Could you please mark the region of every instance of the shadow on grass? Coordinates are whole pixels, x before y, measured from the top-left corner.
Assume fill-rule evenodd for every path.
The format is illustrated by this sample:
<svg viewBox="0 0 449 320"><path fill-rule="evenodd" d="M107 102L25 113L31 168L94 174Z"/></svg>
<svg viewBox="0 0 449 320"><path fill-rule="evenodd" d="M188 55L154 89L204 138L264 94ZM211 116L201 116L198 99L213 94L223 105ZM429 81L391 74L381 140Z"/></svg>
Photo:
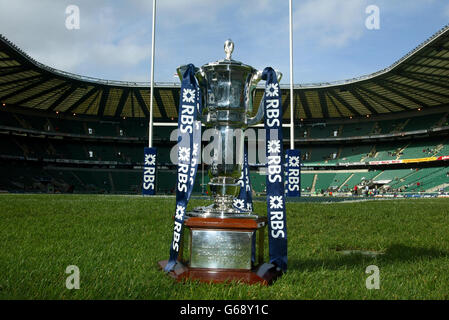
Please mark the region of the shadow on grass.
<svg viewBox="0 0 449 320"><path fill-rule="evenodd" d="M366 262L376 262L384 264L400 262L405 262L423 260L429 260L449 256L449 252L440 250L435 248L428 248L412 247L400 244L396 244L389 247L385 252L385 253L374 258L359 254L341 255L327 259L313 259L289 260L289 269L293 270L310 271L325 269L334 270L344 267L357 267L366 266Z"/></svg>

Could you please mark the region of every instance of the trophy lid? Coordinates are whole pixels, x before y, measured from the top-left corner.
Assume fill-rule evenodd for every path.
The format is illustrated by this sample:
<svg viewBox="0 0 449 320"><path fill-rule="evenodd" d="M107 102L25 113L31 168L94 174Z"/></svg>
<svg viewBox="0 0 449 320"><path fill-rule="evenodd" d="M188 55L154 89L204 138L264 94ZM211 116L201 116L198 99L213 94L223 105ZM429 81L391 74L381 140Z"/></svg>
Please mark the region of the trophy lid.
<svg viewBox="0 0 449 320"><path fill-rule="evenodd" d="M220 66L228 66L232 68L243 69L247 69L251 71L255 69L253 67L242 63L243 62L237 61L232 59L232 55L235 46L233 41L231 39L227 39L224 44L224 50L226 55L225 59L216 61L215 62L211 62L202 66L202 69L207 69L211 67Z"/></svg>

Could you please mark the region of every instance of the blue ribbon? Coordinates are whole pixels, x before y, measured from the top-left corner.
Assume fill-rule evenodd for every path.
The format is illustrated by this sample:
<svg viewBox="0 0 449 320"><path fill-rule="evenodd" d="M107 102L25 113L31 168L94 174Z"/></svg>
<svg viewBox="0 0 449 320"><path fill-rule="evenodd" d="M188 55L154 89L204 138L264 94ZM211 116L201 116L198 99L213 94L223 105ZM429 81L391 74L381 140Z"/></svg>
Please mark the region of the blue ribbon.
<svg viewBox="0 0 449 320"><path fill-rule="evenodd" d="M197 171L197 167L200 158L201 138L201 121L197 121L197 115L202 109L201 91L195 77L195 65L189 64L183 76L181 89L178 118L178 163L176 193L176 206L174 220L173 238L170 250L170 255L169 260L165 268L166 273L172 270L176 265L181 245L184 222L187 205L192 192Z"/></svg>
<svg viewBox="0 0 449 320"><path fill-rule="evenodd" d="M267 176L266 180L267 190L267 209L269 250L270 262L285 271L287 268L287 241L286 218L285 202L284 183L284 163L283 146L282 123L282 109L281 92L277 78L276 72L271 68L267 66L262 73L262 79L266 81L264 100L264 126L266 130L266 164Z"/></svg>

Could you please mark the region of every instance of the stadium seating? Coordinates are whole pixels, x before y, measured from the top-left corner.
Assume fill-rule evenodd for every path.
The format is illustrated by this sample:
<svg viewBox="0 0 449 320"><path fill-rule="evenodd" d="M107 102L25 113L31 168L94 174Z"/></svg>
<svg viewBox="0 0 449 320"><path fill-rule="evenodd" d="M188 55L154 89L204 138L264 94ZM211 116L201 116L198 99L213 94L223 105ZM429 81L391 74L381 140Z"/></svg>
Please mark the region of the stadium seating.
<svg viewBox="0 0 449 320"><path fill-rule="evenodd" d="M154 131L154 138L160 141L169 142L170 140L170 136L172 131L176 129L176 127L168 127L158 126Z"/></svg>
<svg viewBox="0 0 449 320"><path fill-rule="evenodd" d="M301 175L301 188L303 192L309 192L311 191L315 175L314 173L304 172Z"/></svg>
<svg viewBox="0 0 449 320"><path fill-rule="evenodd" d="M6 126L17 127L22 127L16 118L15 114L14 114L7 112L2 112L1 115L0 119L1 119L0 125Z"/></svg>
<svg viewBox="0 0 449 320"><path fill-rule="evenodd" d="M380 144L376 144L369 154L370 155L364 159L367 161L392 160L396 160L400 155L401 151L406 145L406 143L398 142L387 142Z"/></svg>
<svg viewBox="0 0 449 320"><path fill-rule="evenodd" d="M319 191L325 191L330 188L331 184L334 182L335 174L335 173L321 173L317 175L317 178L315 186L315 191L321 192Z"/></svg>
<svg viewBox="0 0 449 320"><path fill-rule="evenodd" d="M318 125L316 126L310 126L308 127L309 137L312 138L329 138L335 136L332 134L336 131L337 133L336 137L337 136L339 135L340 127L339 125L328 125L326 126L322 125Z"/></svg>
<svg viewBox="0 0 449 320"><path fill-rule="evenodd" d="M339 157L339 161L342 162L358 162L367 157L367 156L371 151L373 146L369 145L354 145L356 146L346 147L342 147L341 150Z"/></svg>
<svg viewBox="0 0 449 320"><path fill-rule="evenodd" d="M12 137L9 139L0 139L0 152L2 155L19 156L24 156L24 151L18 143L17 139Z"/></svg>
<svg viewBox="0 0 449 320"><path fill-rule="evenodd" d="M258 172L250 172L250 177L251 183L253 190L257 193L265 193L266 191L266 175L259 174Z"/></svg>
<svg viewBox="0 0 449 320"><path fill-rule="evenodd" d="M398 170L391 170L383 171L380 175L376 176L376 180L380 181L381 180L385 180L394 182L398 181L403 177L409 174L410 174L410 169L400 169Z"/></svg>
<svg viewBox="0 0 449 320"><path fill-rule="evenodd" d="M329 186L330 189L334 190L338 190L343 183L351 176L351 173L347 172L343 172L345 173L336 173L333 180Z"/></svg>
<svg viewBox="0 0 449 320"><path fill-rule="evenodd" d="M118 170L109 172L111 176L110 178L113 183L113 193L131 193L136 194L140 193L142 181L142 172L135 170L117 171ZM161 191L163 190L158 190Z"/></svg>
<svg viewBox="0 0 449 320"><path fill-rule="evenodd" d="M10 113L11 112L1 112L0 125L46 131L65 133L80 134L98 136L118 136L146 138L148 135L148 124L145 120L139 119L123 119L112 121L101 120L97 121L87 120L74 116L72 119L59 117L57 114L51 117ZM303 125L295 129L295 138L321 138L344 137L360 136L376 134L386 134L390 133L429 129L438 125L442 126L448 125L447 114L444 113L433 114L410 118L352 123L336 124L331 124ZM154 130L154 139L161 141L169 141L170 133L177 127L173 126L167 127L156 126ZM289 128L284 128L283 133L286 140L289 136Z"/></svg>
<svg viewBox="0 0 449 320"><path fill-rule="evenodd" d="M369 181L380 174L383 171L367 171L365 172L354 172L346 182L342 185L341 186L341 190L344 191L349 191L353 190L354 186L359 184L364 181Z"/></svg>
<svg viewBox="0 0 449 320"><path fill-rule="evenodd" d="M32 161L52 161L51 166L43 165L26 169L20 167L3 170L0 182L0 190L20 191L33 190L40 192L45 192L49 179L61 193L70 190L75 192L140 193L141 170L132 167L143 163L143 150L148 131L148 125L145 120L127 119L93 121L76 117L71 118L63 118L56 115L43 117L6 112L1 110L0 126L38 130L43 134L12 134L4 130L0 140L0 156L4 159L28 159ZM423 158L449 155L449 139L443 136L433 138L413 139L385 142L362 141L364 143L297 144L297 148L301 150L304 165L332 165L373 161ZM353 172L347 170L340 172L303 171L301 187L304 192L325 192L331 190L349 191L362 181L381 180L391 180L390 187L395 190L420 191L439 187L447 183L446 168L424 168L419 170L403 169L398 170ZM433 127L447 125L448 112L409 118L326 125L303 125L295 130L296 136L304 140L304 132L308 138L322 138L331 139L335 135L339 138L415 130L429 129ZM159 193L172 194L176 173L170 159L170 152L175 143L170 141L170 134L176 127L155 126L154 131L154 140L158 153L158 162L157 187ZM258 194L263 194L266 190L266 176L254 170L250 174L254 191ZM44 132L78 134L93 136L89 139L76 137L70 139L47 137ZM76 161L82 161L103 164L101 170L95 167L76 168ZM194 189L194 193L200 193L206 189L202 185L202 176L199 171ZM54 160L69 160L71 167L56 167ZM106 137L139 137L141 141L113 140ZM284 128L285 137L289 135L289 128ZM204 176L204 185L208 180L207 172ZM107 166L112 164L117 165L117 168Z"/></svg>
<svg viewBox="0 0 449 320"><path fill-rule="evenodd" d="M123 129L124 136L129 137L147 137L148 135L148 124L146 121L140 120L124 120L120 123L119 130Z"/></svg>
<svg viewBox="0 0 449 320"><path fill-rule="evenodd" d="M436 152L436 148L439 143L441 143L441 140L425 140L427 141L422 141L410 142L407 146L402 152L400 156L401 159L406 159L421 158L434 156Z"/></svg>
<svg viewBox="0 0 449 320"><path fill-rule="evenodd" d="M66 120L57 118L55 119L49 119L52 124L55 132L65 133L80 134L88 134L84 122L76 120Z"/></svg>
<svg viewBox="0 0 449 320"><path fill-rule="evenodd" d="M344 125L340 136L342 137L363 136L370 135L373 131L374 122L368 122L367 123L363 123L347 124Z"/></svg>
<svg viewBox="0 0 449 320"><path fill-rule="evenodd" d="M420 182L420 180L433 175L438 169L434 168L424 168L422 169L412 169L410 173L402 178L403 179L399 179L399 181L391 183L391 187L395 189L407 190L410 186L411 187L415 184Z"/></svg>
<svg viewBox="0 0 449 320"><path fill-rule="evenodd" d="M447 167L443 168L442 168L436 172L435 173L432 177L427 177L429 178L424 179L420 182L420 186L425 190L429 190L435 187L439 187L440 186L449 184L449 174L448 176L449 171Z"/></svg>
<svg viewBox="0 0 449 320"><path fill-rule="evenodd" d="M449 139L444 139L440 144L436 146L436 152L438 152L434 155L438 156L442 156L449 155Z"/></svg>
<svg viewBox="0 0 449 320"><path fill-rule="evenodd" d="M333 158L333 154L338 154L338 148L336 147L305 147L304 149L300 147L302 151L303 162L319 162L323 163L328 161L332 159Z"/></svg>
<svg viewBox="0 0 449 320"><path fill-rule="evenodd" d="M376 122L374 132L372 133L377 134L386 134L394 132L398 132L401 131L407 120L402 119L396 120L388 120L380 121Z"/></svg>
<svg viewBox="0 0 449 320"><path fill-rule="evenodd" d="M409 119L409 120L405 126L404 125L403 131L423 130L432 128L433 127L443 118L444 114L431 114Z"/></svg>

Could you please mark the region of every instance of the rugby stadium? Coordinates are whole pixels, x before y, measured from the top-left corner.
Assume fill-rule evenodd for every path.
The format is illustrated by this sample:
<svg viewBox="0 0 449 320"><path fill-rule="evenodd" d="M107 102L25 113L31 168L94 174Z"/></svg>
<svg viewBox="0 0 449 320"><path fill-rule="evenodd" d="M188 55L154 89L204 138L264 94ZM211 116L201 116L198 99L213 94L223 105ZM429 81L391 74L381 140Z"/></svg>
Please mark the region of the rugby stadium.
<svg viewBox="0 0 449 320"><path fill-rule="evenodd" d="M290 140L290 114L293 107L296 149L301 150L301 198L287 198L289 257L289 271L271 286L265 287L237 284L176 283L158 269L157 262L167 257L173 226L177 166L169 158L177 138L172 132L177 128L181 83L156 83L153 96L154 118L153 146L157 148L156 196L142 197L143 151L148 144L150 108L150 84L92 78L54 69L35 60L15 45L13 40L0 35L0 236L0 299L346 299L448 299L449 223L449 161L449 26L446 26L388 67L375 73L352 79L328 83L298 84L294 85L294 106L290 105L290 87L282 84L283 136L286 150ZM266 165L258 159L250 164L255 213L266 214ZM207 166L201 164L198 170L190 206L210 203L206 186L208 182ZM81 273L81 290L68 290L65 285L68 265L77 265ZM369 265L378 265L381 273L380 290L368 290L365 284ZM257 87L254 104L259 104L264 92L263 87Z"/></svg>
<svg viewBox="0 0 449 320"><path fill-rule="evenodd" d="M449 172L447 168L449 156L448 124L449 103L449 35L445 27L401 59L383 70L360 78L328 83L294 85L295 143L302 152L303 163L301 185L303 196L354 192L354 186L367 186L378 194L444 193L449 190ZM11 192L31 192L141 194L143 148L147 145L150 96L149 84L112 81L85 77L52 69L32 59L6 38L0 37L0 54L1 152L2 170L0 190ZM176 167L170 161L170 151L177 139L169 136L176 127L180 83L156 83L154 98L154 143L158 150L158 169L156 188L158 194L172 194L176 179ZM252 163L252 178L254 190L258 195L264 193L263 163ZM284 118L287 127L290 122L289 89L285 86L282 93ZM208 176L198 173L194 193L204 193ZM255 103L259 103L263 93L263 87L256 92ZM289 130L286 126L284 134L285 144L289 139Z"/></svg>

